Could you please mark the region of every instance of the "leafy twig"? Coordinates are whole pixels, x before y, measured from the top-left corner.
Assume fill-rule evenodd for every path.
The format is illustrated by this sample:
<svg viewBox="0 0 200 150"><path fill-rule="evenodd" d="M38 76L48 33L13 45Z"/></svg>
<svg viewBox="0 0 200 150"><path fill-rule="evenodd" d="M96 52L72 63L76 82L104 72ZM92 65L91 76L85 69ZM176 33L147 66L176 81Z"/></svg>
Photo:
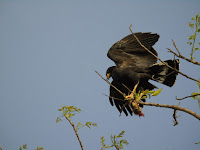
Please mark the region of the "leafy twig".
<svg viewBox="0 0 200 150"><path fill-rule="evenodd" d="M76 113L80 113L81 111L82 110L78 108L73 106L62 106L61 104L61 109L58 109L58 111L62 111L63 115L69 122L73 128L74 131L76 135L82 150L84 149L81 141L77 131L81 128L85 126L88 126L86 127L91 128L91 126L93 126L97 127L97 124L95 123L90 122L86 122L84 126L81 122L78 122L77 126L75 127L74 123L72 122L70 118L71 118L71 117L76 115ZM56 123L62 121L59 116L58 118L57 116Z"/></svg>
<svg viewBox="0 0 200 150"><path fill-rule="evenodd" d="M183 59L196 65L200 65L200 62L195 61L187 58L180 54L181 53L178 54L171 50L172 49L167 48L168 50L168 52L170 52L174 54L176 56Z"/></svg>
<svg viewBox="0 0 200 150"><path fill-rule="evenodd" d="M193 30L194 34L195 35L191 35L189 38L189 40L188 44L191 45L192 45L191 54L190 53L191 57L191 60L195 59L195 57L193 57L194 52L200 49L196 46L200 45L200 43L199 43L195 45L197 35L200 31L200 18L199 13L198 15L197 13L195 18L193 17L192 16L193 23L191 22L188 23L190 28Z"/></svg>
<svg viewBox="0 0 200 150"><path fill-rule="evenodd" d="M120 135L115 136L117 135L113 134L115 135L111 134L111 139L112 145L105 144L105 140L103 136L99 139L101 139L101 142L100 142L102 145L101 150L108 149L114 147L118 150L119 150L124 148L124 144L127 145L129 144L127 140L121 139L123 140L118 140L121 138L122 138L125 132L124 130L120 133L118 134Z"/></svg>
<svg viewBox="0 0 200 150"><path fill-rule="evenodd" d="M84 150L83 146L77 131L74 124L73 123L66 114L65 117L69 122L73 128L74 131L76 135L82 150Z"/></svg>
<svg viewBox="0 0 200 150"><path fill-rule="evenodd" d="M38 147L36 147L38 148L33 150L44 150L44 148L40 146Z"/></svg>
<svg viewBox="0 0 200 150"><path fill-rule="evenodd" d="M21 146L20 145L19 150L27 149L27 144L23 144L23 146ZM0 150L1 150L1 149L0 148Z"/></svg>
<svg viewBox="0 0 200 150"><path fill-rule="evenodd" d="M182 55L181 54L177 47L175 42L172 40L174 46L178 53L178 54L171 50L172 49L167 48L168 50L168 52L170 52L174 54L174 55L187 61L194 64L199 65L200 65L200 62L194 61L193 59L189 59L185 57Z"/></svg>

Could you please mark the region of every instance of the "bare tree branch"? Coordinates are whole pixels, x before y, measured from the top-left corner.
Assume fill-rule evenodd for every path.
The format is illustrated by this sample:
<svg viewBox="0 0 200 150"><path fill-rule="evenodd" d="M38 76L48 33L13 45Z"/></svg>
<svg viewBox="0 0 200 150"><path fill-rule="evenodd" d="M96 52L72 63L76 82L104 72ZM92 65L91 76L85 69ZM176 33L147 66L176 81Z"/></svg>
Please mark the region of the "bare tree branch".
<svg viewBox="0 0 200 150"><path fill-rule="evenodd" d="M193 60L187 58L182 55L181 54L176 45L174 41L172 39L173 44L176 49L178 53L178 54L171 50L172 49L167 48L168 50L168 52L172 53L176 56L185 60L196 65L200 65L200 62L197 62Z"/></svg>
<svg viewBox="0 0 200 150"><path fill-rule="evenodd" d="M177 110L174 109L173 117L174 119L174 126L178 125L177 116L176 117Z"/></svg>
<svg viewBox="0 0 200 150"><path fill-rule="evenodd" d="M132 27L132 23L129 28L131 32L141 46L156 58L169 68L173 70L186 77L187 78L188 78L199 83L200 83L200 81L188 76L185 74L174 68L170 66L159 58L148 49L141 43L137 37L133 32L131 28Z"/></svg>
<svg viewBox="0 0 200 150"><path fill-rule="evenodd" d="M199 120L200 120L200 115L199 115L191 110L185 108L175 105L171 105L163 104L153 103L139 102L137 101L138 104L140 104L148 106L153 106L157 107L170 108L176 110L182 111L187 113L193 116Z"/></svg>
<svg viewBox="0 0 200 150"><path fill-rule="evenodd" d="M107 95L102 93L103 95L113 99L124 101L124 100L110 96Z"/></svg>
<svg viewBox="0 0 200 150"><path fill-rule="evenodd" d="M139 104L145 105L148 106L153 106L157 107L170 108L176 110L182 111L189 114L193 116L199 120L200 120L200 115L199 115L191 110L175 105L160 104L156 103L148 103L139 101L132 99L129 100L134 101L138 103ZM99 76L111 86L114 88L123 95L126 95L123 93L113 85L107 80L96 71L95 71Z"/></svg>
<svg viewBox="0 0 200 150"><path fill-rule="evenodd" d="M174 109L173 117L174 119L174 126L178 125L178 123L177 118L181 115L177 116L177 114L178 110ZM179 107L180 105L180 101L178 105Z"/></svg>
<svg viewBox="0 0 200 150"><path fill-rule="evenodd" d="M69 122L73 128L77 137L82 150L84 150L83 146L78 134L74 124L73 123L66 114L65 116L64 114L65 117Z"/></svg>
<svg viewBox="0 0 200 150"><path fill-rule="evenodd" d="M181 100L192 97L199 96L200 94L200 93L198 94L196 94L188 96L178 99L176 95L176 98L177 100Z"/></svg>
<svg viewBox="0 0 200 150"><path fill-rule="evenodd" d="M124 96L124 93L123 93L114 86L107 80L103 77L95 70L96 73L105 81L116 90L122 95Z"/></svg>
<svg viewBox="0 0 200 150"><path fill-rule="evenodd" d="M175 42L172 40L173 44L175 48L179 54L180 56L181 54L177 47Z"/></svg>

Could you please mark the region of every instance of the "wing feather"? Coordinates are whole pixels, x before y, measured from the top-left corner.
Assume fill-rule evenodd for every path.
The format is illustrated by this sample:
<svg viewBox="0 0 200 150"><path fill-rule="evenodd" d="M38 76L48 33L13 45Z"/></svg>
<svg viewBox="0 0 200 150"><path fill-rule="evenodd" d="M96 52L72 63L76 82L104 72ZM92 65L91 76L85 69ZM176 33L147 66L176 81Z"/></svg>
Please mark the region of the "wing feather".
<svg viewBox="0 0 200 150"><path fill-rule="evenodd" d="M115 43L109 50L107 55L110 59L114 61L117 66L126 65L131 66L135 66L142 67L140 66L147 67L148 67L153 64L158 60L142 47L140 45L137 41L132 34L130 34L121 40ZM156 55L157 55L157 53L152 47L158 40L159 39L159 35L158 34L144 33L135 33L135 34L142 44L146 47L152 52Z"/></svg>

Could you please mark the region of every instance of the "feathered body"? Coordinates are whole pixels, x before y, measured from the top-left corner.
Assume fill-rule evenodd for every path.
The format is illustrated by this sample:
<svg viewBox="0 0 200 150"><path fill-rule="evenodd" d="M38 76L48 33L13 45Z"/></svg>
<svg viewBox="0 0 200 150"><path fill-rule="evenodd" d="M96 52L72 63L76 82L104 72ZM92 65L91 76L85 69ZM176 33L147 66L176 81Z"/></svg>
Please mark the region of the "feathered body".
<svg viewBox="0 0 200 150"><path fill-rule="evenodd" d="M139 84L136 91L143 91L147 89L151 90L157 87L147 81L151 80L150 79L166 85L171 87L175 83L177 72L175 72L171 69L166 66L162 63L157 63L157 59L140 45L137 41L132 34L130 34L121 40L115 43L109 50L107 55L110 59L114 61L116 65L108 68L106 74L108 78L111 77L113 78L112 84L119 89L119 90L127 95L130 94L130 90L132 91L135 85L139 82ZM115 104L120 113L123 108L123 111L126 115L134 113L138 115L131 106L124 101L124 97L111 86L110 87L110 95L109 99L112 106ZM135 33L135 34L142 44L150 50L153 54L158 55L156 51L154 50L153 45L157 42L159 38L159 34L143 33ZM169 65L179 70L179 59L175 60L170 60L164 61ZM145 99L142 100L145 101Z"/></svg>

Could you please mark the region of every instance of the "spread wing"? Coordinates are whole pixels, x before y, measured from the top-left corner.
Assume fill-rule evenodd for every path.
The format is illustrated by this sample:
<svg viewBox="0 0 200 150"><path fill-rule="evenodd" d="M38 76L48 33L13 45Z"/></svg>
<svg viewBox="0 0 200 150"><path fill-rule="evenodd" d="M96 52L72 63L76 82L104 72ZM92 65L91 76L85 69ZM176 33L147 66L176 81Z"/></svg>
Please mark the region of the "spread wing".
<svg viewBox="0 0 200 150"><path fill-rule="evenodd" d="M153 64L158 60L142 47L140 45L132 34L130 34L114 44L109 50L107 56L112 60L115 62L116 66L125 66L123 67L130 66L135 67L144 68L148 67ZM151 47L158 41L159 38L159 35L157 34L145 33L135 33L135 34L142 44L146 47L157 56L157 52Z"/></svg>
<svg viewBox="0 0 200 150"><path fill-rule="evenodd" d="M135 74L131 74L131 70L137 70L138 74L140 73L140 77L142 72L145 72L145 70L149 70L149 66L157 62L157 59L153 56L141 46L132 34L130 34L121 40L115 43L109 50L107 55L110 59L114 61L117 67L113 68L120 68L121 72L118 71L119 74L120 72L122 77L124 73L129 74L130 74L133 78ZM120 93L110 86L110 98L109 98L111 105L115 105L121 114L122 110L127 116L128 115L128 111L131 115L134 111L130 105L130 104L125 101L124 100L123 102L124 98ZM159 40L159 35L157 34L145 33L135 33L135 34L142 44L146 47L153 53L157 56L157 52L151 47ZM134 85L136 84L124 76L125 80L126 80L125 85L129 88L127 89L122 85L121 80L117 80L113 79L112 84L113 85L119 89L119 90L127 95L130 93L128 89L133 90ZM138 88L147 89L151 89L156 88L146 80L144 80L139 84ZM115 78L118 74L114 72L112 72L112 77L113 77L115 73Z"/></svg>

